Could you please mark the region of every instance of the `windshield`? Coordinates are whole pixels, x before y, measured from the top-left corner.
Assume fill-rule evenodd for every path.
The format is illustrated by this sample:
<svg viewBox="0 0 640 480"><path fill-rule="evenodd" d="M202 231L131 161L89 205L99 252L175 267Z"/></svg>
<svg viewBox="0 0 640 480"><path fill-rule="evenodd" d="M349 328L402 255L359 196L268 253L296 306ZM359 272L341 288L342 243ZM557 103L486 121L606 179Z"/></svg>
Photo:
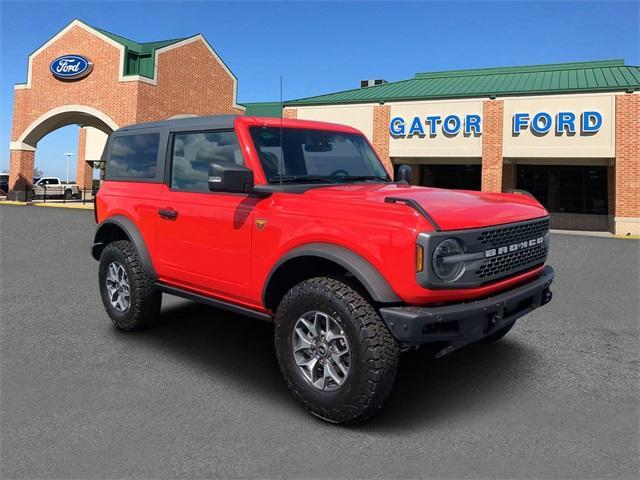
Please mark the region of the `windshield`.
<svg viewBox="0 0 640 480"><path fill-rule="evenodd" d="M362 181L390 181L386 171L378 158L362 135L321 130L271 127L254 127L250 129L265 174L269 183L287 182L292 183L340 183Z"/></svg>

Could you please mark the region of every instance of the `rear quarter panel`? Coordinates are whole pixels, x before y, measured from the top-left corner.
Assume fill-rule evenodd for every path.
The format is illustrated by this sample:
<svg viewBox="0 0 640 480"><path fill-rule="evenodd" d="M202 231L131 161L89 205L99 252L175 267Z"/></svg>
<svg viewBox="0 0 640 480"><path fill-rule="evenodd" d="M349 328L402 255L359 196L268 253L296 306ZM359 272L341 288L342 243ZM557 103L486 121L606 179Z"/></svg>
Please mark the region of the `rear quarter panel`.
<svg viewBox="0 0 640 480"><path fill-rule="evenodd" d="M154 268L158 269L157 259L156 224L159 197L162 185L158 183L121 181L114 181L106 180L96 195L96 217L99 224L106 219L120 214L132 221L138 228L148 249Z"/></svg>

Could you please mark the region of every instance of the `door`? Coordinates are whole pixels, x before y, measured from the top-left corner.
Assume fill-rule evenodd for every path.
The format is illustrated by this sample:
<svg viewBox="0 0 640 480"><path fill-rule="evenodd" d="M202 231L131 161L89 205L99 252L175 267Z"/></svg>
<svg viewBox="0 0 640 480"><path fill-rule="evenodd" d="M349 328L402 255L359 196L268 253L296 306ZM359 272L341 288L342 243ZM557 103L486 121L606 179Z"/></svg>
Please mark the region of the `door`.
<svg viewBox="0 0 640 480"><path fill-rule="evenodd" d="M163 185L158 205L157 232L160 280L179 286L230 300L248 301L250 295L251 237L253 218L253 209L258 200L245 194L211 193L208 188L208 173L210 162L233 162L244 164L235 133L231 131L174 133L170 142L170 172L169 185Z"/></svg>
<svg viewBox="0 0 640 480"><path fill-rule="evenodd" d="M47 182L47 191L46 189L47 196L60 196L64 193L59 178L50 178L46 180Z"/></svg>

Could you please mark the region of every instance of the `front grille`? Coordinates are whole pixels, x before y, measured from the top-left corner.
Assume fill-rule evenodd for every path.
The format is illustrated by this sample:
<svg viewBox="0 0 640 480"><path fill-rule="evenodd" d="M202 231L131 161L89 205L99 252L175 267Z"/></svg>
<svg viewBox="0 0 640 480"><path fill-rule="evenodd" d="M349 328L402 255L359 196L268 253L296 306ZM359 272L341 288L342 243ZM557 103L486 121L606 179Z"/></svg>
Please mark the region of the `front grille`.
<svg viewBox="0 0 640 480"><path fill-rule="evenodd" d="M549 229L549 218L517 225L497 227L482 231L477 237L477 241L482 245L488 248L517 243L526 240L539 237L545 235Z"/></svg>
<svg viewBox="0 0 640 480"><path fill-rule="evenodd" d="M543 264L547 259L550 221L548 217L484 228L423 234L418 235L418 244L423 246L428 262L423 270L417 274L418 283L427 288L473 288L515 275ZM435 272L432 259L438 246L448 238L456 238L464 247L464 268L458 278L452 282L442 281Z"/></svg>
<svg viewBox="0 0 640 480"><path fill-rule="evenodd" d="M480 279L484 280L489 279L493 280L519 271L524 269L544 262L547 254L547 249L545 243L533 246L527 249L494 257L482 264L480 268L476 271L476 276Z"/></svg>

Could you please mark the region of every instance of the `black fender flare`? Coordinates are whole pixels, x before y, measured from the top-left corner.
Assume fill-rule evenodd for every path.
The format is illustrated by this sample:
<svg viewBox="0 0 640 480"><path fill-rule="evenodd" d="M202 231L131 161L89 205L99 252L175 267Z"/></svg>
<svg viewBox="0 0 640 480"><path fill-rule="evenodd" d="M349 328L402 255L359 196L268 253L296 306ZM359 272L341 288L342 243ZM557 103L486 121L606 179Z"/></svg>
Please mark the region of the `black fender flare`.
<svg viewBox="0 0 640 480"><path fill-rule="evenodd" d="M133 222L123 215L116 215L105 220L98 225L94 238L94 242L91 248L91 254L94 259L99 260L101 254L107 243L104 238L107 234L108 227L113 225L122 230L128 239L134 246L143 265L147 271L154 279L157 278L147 247L139 230Z"/></svg>
<svg viewBox="0 0 640 480"><path fill-rule="evenodd" d="M262 297L263 305L267 304L267 294L272 278L281 266L291 259L305 256L316 257L331 261L339 265L352 274L362 284L374 301L381 303L398 303L402 301L396 294L382 275L370 262L351 250L334 244L324 243L311 243L294 248L283 256L272 268L263 287Z"/></svg>

